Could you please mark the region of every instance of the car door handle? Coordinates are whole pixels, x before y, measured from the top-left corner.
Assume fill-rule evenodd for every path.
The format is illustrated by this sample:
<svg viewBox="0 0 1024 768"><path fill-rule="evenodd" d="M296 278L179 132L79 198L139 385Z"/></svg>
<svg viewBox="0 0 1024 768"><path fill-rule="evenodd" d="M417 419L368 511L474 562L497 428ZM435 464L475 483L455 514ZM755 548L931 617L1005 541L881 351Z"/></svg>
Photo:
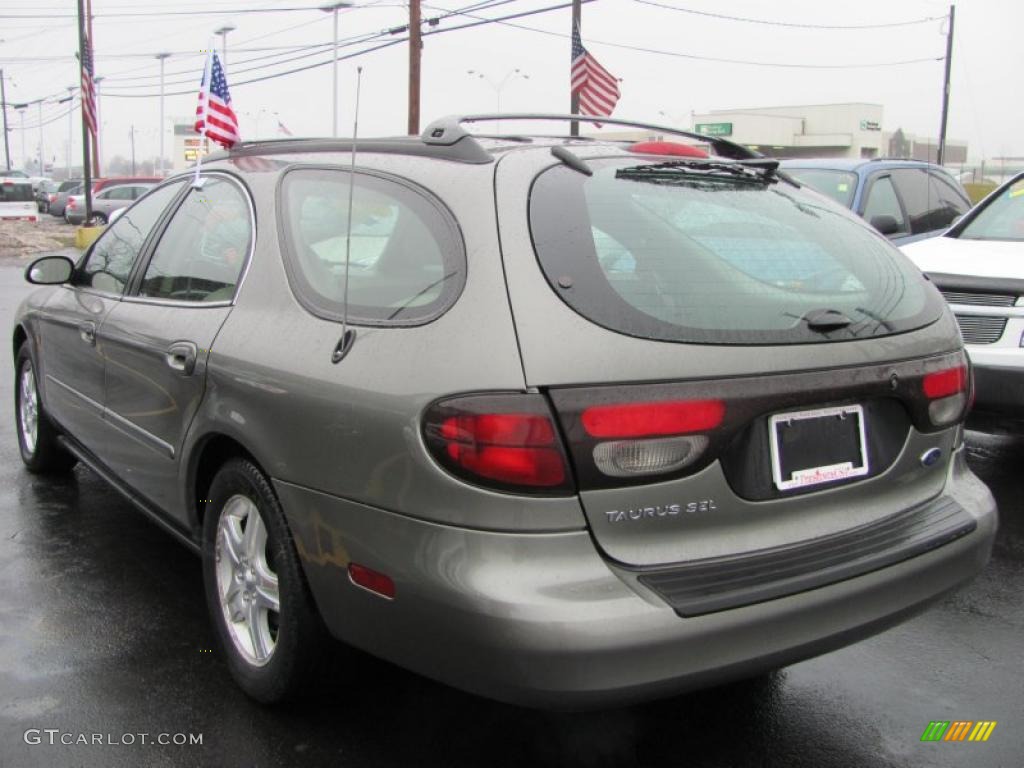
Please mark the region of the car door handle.
<svg viewBox="0 0 1024 768"><path fill-rule="evenodd" d="M187 376L193 374L197 358L197 346L191 342L183 341L172 344L168 349L165 355L165 359L167 364L170 368Z"/></svg>
<svg viewBox="0 0 1024 768"><path fill-rule="evenodd" d="M81 340L92 346L96 345L95 323L88 321L83 321L78 326Z"/></svg>

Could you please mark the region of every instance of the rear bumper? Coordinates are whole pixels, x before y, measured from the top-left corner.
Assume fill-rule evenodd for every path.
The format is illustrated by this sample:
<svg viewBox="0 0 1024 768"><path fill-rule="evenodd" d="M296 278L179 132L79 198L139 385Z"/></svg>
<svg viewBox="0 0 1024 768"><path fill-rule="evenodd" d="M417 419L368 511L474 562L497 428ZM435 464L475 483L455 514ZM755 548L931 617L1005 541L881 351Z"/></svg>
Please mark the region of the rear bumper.
<svg viewBox="0 0 1024 768"><path fill-rule="evenodd" d="M996 507L990 492L965 467L960 453L944 490L976 523L970 533L908 560L821 587L751 605L685 618L639 582L637 575L610 565L598 554L587 531L537 534L484 532L437 525L369 508L284 483L276 483L317 603L331 631L345 641L440 681L489 697L531 706L570 708L609 706L714 685L827 652L892 626L978 573L988 560L997 527ZM387 601L351 584L345 571L350 560L386 573L396 581L396 599Z"/></svg>

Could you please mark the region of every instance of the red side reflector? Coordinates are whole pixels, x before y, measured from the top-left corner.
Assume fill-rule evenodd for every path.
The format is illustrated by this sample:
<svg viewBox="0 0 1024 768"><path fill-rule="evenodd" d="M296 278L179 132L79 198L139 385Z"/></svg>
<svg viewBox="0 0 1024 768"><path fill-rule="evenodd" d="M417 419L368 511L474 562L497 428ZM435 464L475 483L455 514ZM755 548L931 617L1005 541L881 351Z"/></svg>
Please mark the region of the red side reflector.
<svg viewBox="0 0 1024 768"><path fill-rule="evenodd" d="M394 599L396 592L394 583L391 578L386 575L356 563L349 563L348 570L350 580L355 584L388 599Z"/></svg>
<svg viewBox="0 0 1024 768"><path fill-rule="evenodd" d="M923 392L928 399L937 399L967 390L967 370L965 366L958 367L942 370L925 375L922 381Z"/></svg>
<svg viewBox="0 0 1024 768"><path fill-rule="evenodd" d="M629 151L636 153L645 154L705 158L709 157L708 153L697 147L673 142L659 141L638 142L629 147Z"/></svg>
<svg viewBox="0 0 1024 768"><path fill-rule="evenodd" d="M725 406L721 400L695 400L637 403L590 407L583 411L581 418L585 430L591 437L606 438L625 438L675 435L705 431L719 426L724 418Z"/></svg>

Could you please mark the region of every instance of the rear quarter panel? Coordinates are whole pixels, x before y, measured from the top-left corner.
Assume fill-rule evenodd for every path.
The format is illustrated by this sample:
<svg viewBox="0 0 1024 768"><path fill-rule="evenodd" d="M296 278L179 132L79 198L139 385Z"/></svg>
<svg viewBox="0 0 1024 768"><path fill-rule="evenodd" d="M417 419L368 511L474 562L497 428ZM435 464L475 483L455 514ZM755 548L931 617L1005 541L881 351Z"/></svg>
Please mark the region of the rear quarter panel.
<svg viewBox="0 0 1024 768"><path fill-rule="evenodd" d="M584 527L578 499L532 499L485 491L465 484L442 471L425 452L420 431L421 413L428 404L443 395L486 390L522 391L524 382L497 244L491 165L476 166L405 157L375 157L366 164L418 182L435 192L459 222L467 253L468 273L463 293L445 315L426 325L409 328L356 327L357 338L346 359L334 365L330 358L342 334L341 323L316 318L298 303L290 289L280 253L274 203L277 173L248 174L257 209L257 240L254 260L231 314L214 343L209 362L207 393L185 448L188 456L212 433L235 435L274 479L402 514L475 528L549 530ZM304 510L286 510L289 516L304 515ZM324 157L310 159L322 166Z"/></svg>

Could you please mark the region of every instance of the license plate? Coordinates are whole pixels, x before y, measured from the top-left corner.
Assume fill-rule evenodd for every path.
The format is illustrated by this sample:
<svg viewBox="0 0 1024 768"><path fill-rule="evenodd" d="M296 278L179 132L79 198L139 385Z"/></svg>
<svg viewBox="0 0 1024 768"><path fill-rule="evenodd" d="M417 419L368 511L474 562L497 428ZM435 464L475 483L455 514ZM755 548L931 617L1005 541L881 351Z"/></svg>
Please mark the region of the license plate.
<svg viewBox="0 0 1024 768"><path fill-rule="evenodd" d="M772 415L769 423L773 479L776 487L782 491L813 486L865 475L869 472L863 407L858 404Z"/></svg>

